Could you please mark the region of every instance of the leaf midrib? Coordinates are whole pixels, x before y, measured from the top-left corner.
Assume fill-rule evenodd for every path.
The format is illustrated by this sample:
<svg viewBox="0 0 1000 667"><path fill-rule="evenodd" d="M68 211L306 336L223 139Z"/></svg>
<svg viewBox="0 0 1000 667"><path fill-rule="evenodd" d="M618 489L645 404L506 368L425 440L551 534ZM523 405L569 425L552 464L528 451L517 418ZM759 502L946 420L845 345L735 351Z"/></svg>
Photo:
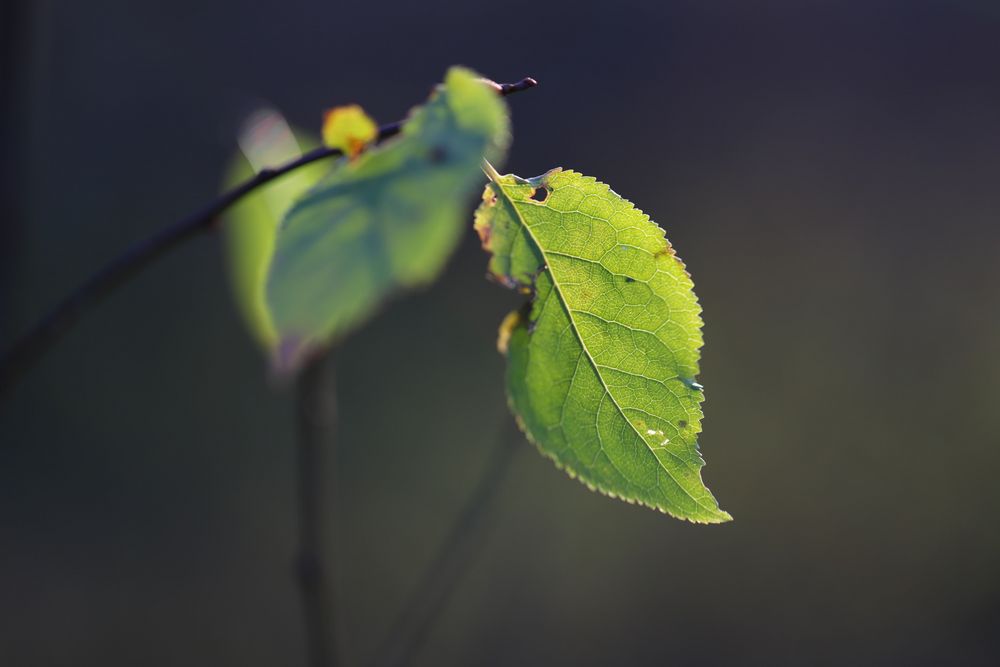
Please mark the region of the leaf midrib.
<svg viewBox="0 0 1000 667"><path fill-rule="evenodd" d="M544 264L543 270L548 272L561 305L569 320L574 334L606 393L621 416L646 447L660 468L672 479L679 489L701 508L707 511L710 516L714 516L719 512L696 499L661 461L647 441L627 416L608 386L605 381L598 365L589 350L578 329L559 282L551 270L546 253L521 213L516 203L506 192L498 181L487 171L488 175L516 215L517 219L542 257ZM537 207L541 204L531 204Z"/></svg>

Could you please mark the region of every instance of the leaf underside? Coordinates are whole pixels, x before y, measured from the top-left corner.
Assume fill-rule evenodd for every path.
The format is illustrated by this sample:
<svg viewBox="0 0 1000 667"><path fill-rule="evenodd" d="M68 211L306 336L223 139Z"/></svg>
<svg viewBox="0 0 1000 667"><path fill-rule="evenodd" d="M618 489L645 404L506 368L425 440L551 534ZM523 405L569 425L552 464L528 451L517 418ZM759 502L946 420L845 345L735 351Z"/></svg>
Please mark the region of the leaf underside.
<svg viewBox="0 0 1000 667"><path fill-rule="evenodd" d="M483 178L479 166L484 155L502 159L509 137L506 103L469 70L453 67L427 103L412 112L400 135L366 151L351 160L342 160L288 212L279 230L267 286L267 300L279 338L275 359L279 370L294 370L313 349L329 344L363 322L384 300L400 289L425 285L437 277L461 236L466 200Z"/></svg>
<svg viewBox="0 0 1000 667"><path fill-rule="evenodd" d="M562 468L594 490L696 522L716 523L730 520L700 478L704 462L698 450L703 392L695 380L702 343L700 309L688 273L657 225L633 205L596 180L571 171L556 170L529 180L490 172L492 182L487 185L475 222L485 248L492 253L489 271L500 283L535 295L527 309L504 321L499 344L508 356L507 387L510 405L527 436Z"/></svg>

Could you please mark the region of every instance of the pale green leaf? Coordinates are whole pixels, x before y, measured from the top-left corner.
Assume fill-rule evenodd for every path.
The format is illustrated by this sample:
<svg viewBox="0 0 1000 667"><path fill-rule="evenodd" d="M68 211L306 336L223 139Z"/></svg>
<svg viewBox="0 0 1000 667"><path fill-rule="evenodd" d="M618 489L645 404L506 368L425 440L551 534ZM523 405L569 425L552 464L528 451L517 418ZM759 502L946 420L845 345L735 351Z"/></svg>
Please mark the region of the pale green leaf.
<svg viewBox="0 0 1000 667"><path fill-rule="evenodd" d="M637 502L691 521L713 523L731 520L702 482L697 437L701 429L703 391L695 381L702 342L700 310L690 277L660 229L648 217L602 183L570 171L554 170L531 180L499 175L487 164L490 177L475 223L486 249L493 253L489 270L501 283L533 293L534 299L519 316L505 320L498 345L508 354L507 388L511 406L528 437L571 476L608 495Z"/></svg>
<svg viewBox="0 0 1000 667"><path fill-rule="evenodd" d="M509 137L506 105L496 92L468 70L453 67L425 105L413 111L399 136L370 149L351 160L340 160L335 169L293 207L281 225L268 281L267 299L281 341L278 366L287 369L296 367L312 349L324 346L360 324L396 290L427 284L439 274L461 236L467 198L482 180L479 164L483 156L503 157Z"/></svg>
<svg viewBox="0 0 1000 667"><path fill-rule="evenodd" d="M272 348L278 339L265 300L265 285L268 265L273 251L278 224L294 201L315 184L327 169L319 164L311 164L291 172L243 197L226 214L223 221L225 256L230 280L238 306L252 334L263 347ZM291 130L281 115L269 109L261 109L250 116L239 134L240 150L231 161L226 173L224 188L228 190L247 180L264 168L275 167L300 156L303 149L310 149L317 144L316 140Z"/></svg>

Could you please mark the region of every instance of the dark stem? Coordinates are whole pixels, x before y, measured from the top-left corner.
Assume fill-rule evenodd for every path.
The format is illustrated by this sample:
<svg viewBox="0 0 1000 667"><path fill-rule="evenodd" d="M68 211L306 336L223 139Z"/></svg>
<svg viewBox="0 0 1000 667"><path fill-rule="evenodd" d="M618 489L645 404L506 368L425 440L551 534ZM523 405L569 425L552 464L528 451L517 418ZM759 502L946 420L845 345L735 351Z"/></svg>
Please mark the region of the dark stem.
<svg viewBox="0 0 1000 667"><path fill-rule="evenodd" d="M487 520L494 508L493 503L522 439L513 419L506 415L499 437L484 473L428 568L424 573L415 590L394 621L387 641L373 662L374 667L393 667L410 664L425 641L433 624L446 607L458 584L474 561L485 541Z"/></svg>
<svg viewBox="0 0 1000 667"><path fill-rule="evenodd" d="M160 257L186 241L212 228L217 217L243 197L264 185L299 168L322 159L340 155L340 150L321 147L279 167L262 170L249 180L222 195L201 210L130 247L121 255L91 277L82 285L57 305L10 348L0 361L0 397L4 396L77 322L84 314L100 303L119 286L125 283ZM498 93L505 96L537 86L535 79L526 78L514 84L495 84ZM378 141L397 135L401 131L403 120L380 127Z"/></svg>
<svg viewBox="0 0 1000 667"><path fill-rule="evenodd" d="M336 482L335 459L335 438L337 412L332 363L330 357L319 357L303 368L297 379L297 443L299 550L296 567L304 615L308 662L309 667L333 667L338 664L336 635L337 629L332 569L330 565L334 547L331 541L334 518L330 510Z"/></svg>

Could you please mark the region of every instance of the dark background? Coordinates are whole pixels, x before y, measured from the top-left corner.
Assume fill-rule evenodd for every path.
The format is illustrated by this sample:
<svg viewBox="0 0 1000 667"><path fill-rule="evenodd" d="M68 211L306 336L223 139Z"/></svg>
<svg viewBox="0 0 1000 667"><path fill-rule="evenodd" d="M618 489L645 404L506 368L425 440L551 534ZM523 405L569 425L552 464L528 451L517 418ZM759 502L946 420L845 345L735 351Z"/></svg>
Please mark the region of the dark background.
<svg viewBox="0 0 1000 667"><path fill-rule="evenodd" d="M1000 350L1000 11L995 2L704 2L506 3L129 0L7 2L3 28L5 189L0 258L0 342L4 347L60 296L132 242L200 207L216 193L243 114L267 100L303 127L317 128L324 107L357 101L382 122L401 117L456 62L503 81L534 75L542 86L510 99L516 136L507 169L529 177L559 164L600 177L662 224L694 276L707 321L702 380L708 393L702 443L706 480L734 523L699 527L589 493L523 443L501 491L485 546L415 662L420 665L985 665L1000 662ZM151 268L89 316L0 408L0 665L297 665L304 660L299 604L289 570L295 539L292 394L274 386L231 301L217 238L200 238ZM337 366L342 422L338 579L349 663L369 660L487 463L505 408L495 326L522 298L483 280L486 260L471 230L441 281L428 290L398 299L342 347Z"/></svg>

